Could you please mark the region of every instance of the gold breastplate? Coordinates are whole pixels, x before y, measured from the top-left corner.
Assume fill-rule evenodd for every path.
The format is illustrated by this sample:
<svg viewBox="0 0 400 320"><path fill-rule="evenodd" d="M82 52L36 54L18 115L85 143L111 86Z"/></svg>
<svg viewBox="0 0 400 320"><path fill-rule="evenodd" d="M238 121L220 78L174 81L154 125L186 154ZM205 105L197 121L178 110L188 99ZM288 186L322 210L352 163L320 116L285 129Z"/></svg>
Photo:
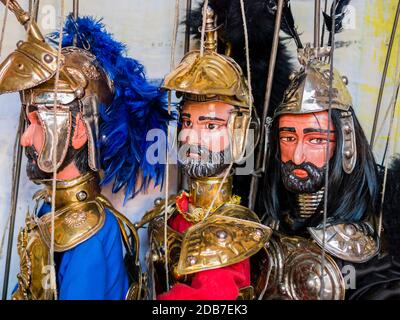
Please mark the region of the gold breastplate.
<svg viewBox="0 0 400 320"><path fill-rule="evenodd" d="M257 253L267 242L271 233L271 229L259 223L258 217L251 210L236 204L226 204L221 206L205 220L190 227L182 234L167 226L167 250L168 274L170 287L178 282L190 284L193 274L202 271L209 270L231 265L242 261ZM154 218L149 225L150 249L148 256L149 273L153 275L153 296L169 290L166 286L166 257L164 247L164 206L161 204L144 217L148 222L150 214ZM168 210L168 218L177 213L176 205L170 199ZM252 295L252 288L243 288L239 297L249 299Z"/></svg>
<svg viewBox="0 0 400 320"><path fill-rule="evenodd" d="M130 223L123 215L117 212L105 198L101 195L97 175L90 173L72 180L57 182L56 203L56 210L54 216L54 252L62 252L72 249L93 236L103 227L105 220L105 209L108 208L117 218L124 240L128 243L128 237L123 224ZM18 287L12 298L16 300L47 300L53 298L53 290L48 288L49 266L49 251L51 240L51 226L52 216L50 212L39 218L35 215L27 215L26 224L19 234L17 247L20 258L20 271L18 275ZM36 194L37 200L44 199L49 201L49 187ZM138 253L139 238L135 235L136 246L134 250Z"/></svg>

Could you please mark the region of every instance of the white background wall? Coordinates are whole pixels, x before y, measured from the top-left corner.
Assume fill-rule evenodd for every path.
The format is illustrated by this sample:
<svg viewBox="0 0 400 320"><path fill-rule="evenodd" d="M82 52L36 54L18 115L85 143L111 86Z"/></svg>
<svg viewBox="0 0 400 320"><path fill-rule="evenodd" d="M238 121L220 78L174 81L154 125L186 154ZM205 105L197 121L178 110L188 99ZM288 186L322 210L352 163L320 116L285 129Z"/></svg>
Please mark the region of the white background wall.
<svg viewBox="0 0 400 320"><path fill-rule="evenodd" d="M356 111L367 136L370 136L379 85L397 0L352 0L351 19L347 22L345 31L337 36L338 47L335 56L335 67L350 78L349 88L353 98ZM128 47L128 54L142 62L146 68L148 77L154 79L162 79L169 70L170 52L175 0L116 0L112 1L100 0L80 0L80 14L103 17L108 30L113 33L118 40L126 43ZM0 237L5 229L10 203L11 173L14 138L20 109L18 94L0 95L0 178ZM137 221L145 211L152 207L154 198L165 195L158 189L152 189L146 194L140 195L123 207L121 194L109 197L117 208L128 215L133 221ZM304 43L312 41L313 7L314 0L292 0L292 8ZM58 17L60 13L60 0L42 0L40 5L39 24L44 33L52 32L58 24ZM14 242L15 249L17 231L22 224L28 207L32 208L33 204L30 199L37 187L26 179L23 162L20 192L17 214L17 224ZM0 60L2 60L14 49L17 41L25 38L25 33L12 14L8 14L6 29ZM382 108L382 115L386 111L393 92L395 80L399 77L398 66L399 58L399 32L398 32L390 66ZM383 125L384 129L378 137L375 153L379 161L381 157L387 133L387 122ZM10 287L14 285L18 268L18 258L15 250L12 259ZM178 34L177 61L181 58L183 51L183 27ZM5 261L5 246L0 259L0 288L2 287ZM396 140L396 152L400 152L399 131L393 136ZM66 14L72 9L72 0L66 2ZM185 1L181 0L180 16L184 16ZM0 5L0 24L4 16L4 6ZM28 0L19 0L22 6L28 9ZM175 184L171 180L172 192Z"/></svg>

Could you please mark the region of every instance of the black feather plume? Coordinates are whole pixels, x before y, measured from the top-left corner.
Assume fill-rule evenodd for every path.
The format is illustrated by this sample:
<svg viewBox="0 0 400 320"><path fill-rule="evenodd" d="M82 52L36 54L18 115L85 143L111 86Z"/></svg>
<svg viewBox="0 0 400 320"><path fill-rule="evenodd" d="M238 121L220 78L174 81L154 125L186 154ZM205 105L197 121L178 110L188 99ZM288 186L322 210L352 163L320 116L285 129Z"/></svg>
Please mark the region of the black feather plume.
<svg viewBox="0 0 400 320"><path fill-rule="evenodd" d="M329 32L332 32L333 28L332 27L333 20L332 18L334 13L335 17L335 33L340 33L343 29L343 20L346 15L346 6L348 6L350 2L350 0L337 0L336 3L336 8L333 7L334 4L332 4L330 16L327 13L323 12L324 19L326 27Z"/></svg>
<svg viewBox="0 0 400 320"><path fill-rule="evenodd" d="M259 115L262 114L268 70L269 60L271 52L275 24L276 4L275 0L253 0L244 2L249 36L249 47L251 72L254 101L255 106ZM245 54L245 45L243 24L239 0L210 0L209 4L215 12L218 20L218 24L223 24L219 32L218 52L223 53L228 43L232 46L231 56L241 67L245 75L247 70ZM282 39L279 43L269 113L270 116L282 100L284 91L287 87L289 83L289 76L294 68L291 63L291 58ZM283 16L281 29L297 42L301 46L290 7L287 2L283 11ZM203 2L198 7L192 10L189 20L186 21L190 28L191 32L195 39L199 39L200 35L199 28L202 23L202 12Z"/></svg>
<svg viewBox="0 0 400 320"><path fill-rule="evenodd" d="M297 30L291 8L290 1L287 1L283 8L282 17L282 24L281 29L286 33L290 35L294 40L296 42L297 48L303 48L303 46Z"/></svg>

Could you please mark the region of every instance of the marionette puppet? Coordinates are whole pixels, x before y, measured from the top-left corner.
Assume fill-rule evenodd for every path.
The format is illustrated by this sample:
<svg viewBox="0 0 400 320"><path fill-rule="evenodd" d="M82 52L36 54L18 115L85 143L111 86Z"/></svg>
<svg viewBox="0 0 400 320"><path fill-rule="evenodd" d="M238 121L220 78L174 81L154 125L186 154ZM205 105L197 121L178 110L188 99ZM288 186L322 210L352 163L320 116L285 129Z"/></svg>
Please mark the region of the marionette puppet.
<svg viewBox="0 0 400 320"><path fill-rule="evenodd" d="M135 228L123 214L115 210L112 205L101 193L101 186L113 182L113 193L124 189L127 199L146 188L152 179L159 184L163 174L163 165L150 165L145 161L146 134L156 123L164 131L169 118L162 93L145 80L142 64L124 55L125 46L115 40L106 32L102 23L89 17L75 19L69 15L62 33L52 36L63 43L60 53L48 43L31 17L13 0L3 1L27 30L27 40L18 42L16 50L0 65L0 93L20 92L22 111L26 118L27 127L20 139L27 157L27 176L35 183L43 185L43 189L34 195L37 209L26 217L26 223L18 237L18 253L20 257L20 271L18 275L18 284L12 295L14 300L27 299L140 299L141 272L138 257L139 240ZM49 268L55 265L55 285L51 282L48 286ZM51 206L53 200L55 204L53 213Z"/></svg>
<svg viewBox="0 0 400 320"><path fill-rule="evenodd" d="M383 225L389 229L382 237L378 219L381 185L376 163L372 151L353 109L352 98L346 86L349 80L331 66L333 56L329 47L301 47L297 52L302 67L290 77L291 82L280 105L274 112L268 140L269 145L263 191L265 222L273 227L274 231L269 244L268 257L262 257L253 263L266 271L268 276L258 279L257 292L262 292L263 299L286 299L297 300L320 299L332 300L349 299L384 299L396 296L399 270L398 255L394 249L398 243L398 238L393 231L398 225L393 205L398 201L391 195L396 194L396 161L389 171L388 193L383 206ZM332 17L325 14L325 22L330 35L329 45L334 42L334 34L340 31L344 8L350 1L339 1L331 9ZM317 36L315 43L320 43Z"/></svg>
<svg viewBox="0 0 400 320"><path fill-rule="evenodd" d="M305 64L301 70L295 74L281 104L275 112L270 133L270 146L264 185L265 210L269 219L276 227L270 244L269 257L264 268L272 267L272 272L264 299L344 299L346 291L341 268L347 262L358 264L366 262L379 253L380 244L373 223L368 217L375 214L379 190L379 185L376 166L371 150L354 112L351 97L344 82L344 78L334 68L332 87L331 119L329 118L330 66L319 59L312 57L312 48L301 59ZM328 203L326 224L323 225L326 167L326 156L329 156L329 179L327 199ZM323 270L321 263L321 246L326 253ZM321 286L321 275L325 286Z"/></svg>
<svg viewBox="0 0 400 320"><path fill-rule="evenodd" d="M149 223L150 250L148 257L149 278L152 280L150 298L163 300L200 299L252 299L254 295L250 277L251 273L250 258L263 248L269 237L271 229L261 224L255 213L239 204L240 198L232 194L232 182L231 169L233 164L243 158L250 123L252 98L241 69L234 60L229 57L216 52L217 26L212 8L207 8L206 14L204 51L192 51L185 55L178 67L166 76L163 87L169 90L174 90L183 99L180 114L182 126L178 156L179 163L183 171L188 177L189 190L169 198L167 208L164 200L157 200L155 208L146 213L138 227Z"/></svg>

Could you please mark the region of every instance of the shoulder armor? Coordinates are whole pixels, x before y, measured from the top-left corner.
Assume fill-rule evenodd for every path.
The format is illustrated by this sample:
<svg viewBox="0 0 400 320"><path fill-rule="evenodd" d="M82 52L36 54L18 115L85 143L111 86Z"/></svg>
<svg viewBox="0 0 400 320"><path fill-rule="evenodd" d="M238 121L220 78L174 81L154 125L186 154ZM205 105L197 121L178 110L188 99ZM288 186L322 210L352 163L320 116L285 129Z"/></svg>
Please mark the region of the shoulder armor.
<svg viewBox="0 0 400 320"><path fill-rule="evenodd" d="M247 221L253 221L251 222L261 223L258 216L251 210L248 208L238 204L231 204L227 203L222 206L216 210L215 215L225 216L240 219Z"/></svg>
<svg viewBox="0 0 400 320"><path fill-rule="evenodd" d="M89 201L82 203L75 203L56 211L55 214L54 250L57 252L63 252L73 248L91 237L99 231L103 227L105 220L105 216L104 207L97 201ZM51 233L51 221L52 215L49 213L40 218L39 225L43 239L46 243L46 244L50 246Z"/></svg>
<svg viewBox="0 0 400 320"><path fill-rule="evenodd" d="M151 221L160 216L164 214L165 206L165 200L160 198L157 198L154 202L155 206L149 211L146 212L143 216L141 220L136 224L136 228L140 228ZM170 195L168 199L168 217L170 217L175 211L176 204L175 199L176 201L176 195Z"/></svg>
<svg viewBox="0 0 400 320"><path fill-rule="evenodd" d="M195 225L188 229L184 236L182 243L181 252L177 268L177 273L183 275L222 267L234 264L242 261L250 257L259 251L265 244L268 240L272 232L270 228L254 221L245 220L229 216L214 214L204 222Z"/></svg>
<svg viewBox="0 0 400 320"><path fill-rule="evenodd" d="M374 257L379 252L380 246L379 238L376 236L372 227L368 222L360 222L358 223L340 224L328 226L325 232L325 240L326 238L325 247L326 251L335 257L342 259L342 260L357 263L362 263L367 261ZM323 229L309 228L308 229L312 237L320 247L322 247L323 241Z"/></svg>

